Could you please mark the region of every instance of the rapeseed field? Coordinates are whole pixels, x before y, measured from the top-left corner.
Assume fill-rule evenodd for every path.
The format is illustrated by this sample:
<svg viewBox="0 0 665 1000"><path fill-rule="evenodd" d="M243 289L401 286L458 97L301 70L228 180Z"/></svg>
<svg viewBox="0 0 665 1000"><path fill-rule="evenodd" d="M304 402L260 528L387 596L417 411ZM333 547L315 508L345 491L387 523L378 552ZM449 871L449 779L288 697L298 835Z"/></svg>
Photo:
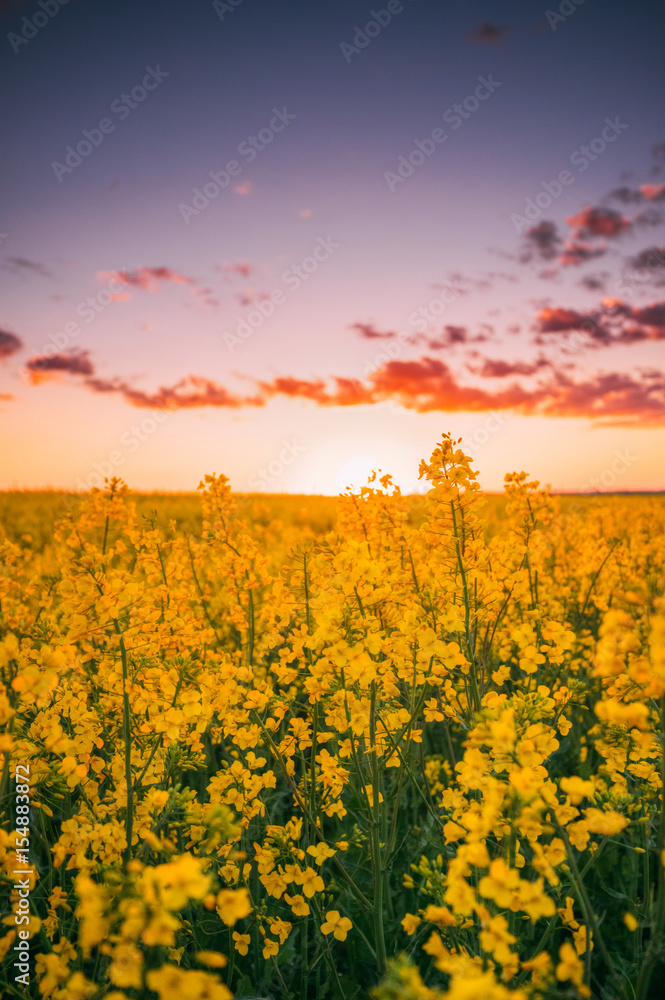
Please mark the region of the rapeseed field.
<svg viewBox="0 0 665 1000"><path fill-rule="evenodd" d="M586 501L551 496L522 471L506 475L505 499L485 497L460 443L446 434L420 472L430 491L423 498L403 497L387 475L335 500L234 498L225 476L206 475L195 498L135 498L119 479L77 500L58 498L26 504L5 494L0 532L0 694L2 926L2 995L77 1000L228 1000L232 995L301 1000L513 1000L598 997L643 1000L660 996L665 965L665 505L661 497L600 497ZM21 988L21 963L35 972Z"/></svg>

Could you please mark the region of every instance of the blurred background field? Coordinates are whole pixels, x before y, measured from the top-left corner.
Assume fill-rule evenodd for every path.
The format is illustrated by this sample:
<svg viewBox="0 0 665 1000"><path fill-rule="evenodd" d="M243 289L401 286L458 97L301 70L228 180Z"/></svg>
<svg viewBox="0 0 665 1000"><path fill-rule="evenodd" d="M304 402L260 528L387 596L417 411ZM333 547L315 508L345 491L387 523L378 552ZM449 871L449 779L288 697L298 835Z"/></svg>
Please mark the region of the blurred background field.
<svg viewBox="0 0 665 1000"><path fill-rule="evenodd" d="M54 491L0 491L0 538L5 537L25 547L40 550L51 541L55 524L69 511L76 512L83 494ZM305 535L322 535L331 530L336 522L336 497L323 495L269 494L236 494L238 516L259 530L280 521L286 528L303 530ZM170 521L175 521L176 530L199 535L201 531L201 509L199 493L133 493L138 513L149 518L154 516L157 524L166 528ZM665 493L627 493L605 494L566 494L560 496L561 510L592 513L596 505L612 496L621 497L628 509L646 495L665 504ZM500 494L486 494L485 517L488 523L488 535L493 534L505 518L505 497ZM411 525L418 526L424 518L424 495L413 494L408 497Z"/></svg>

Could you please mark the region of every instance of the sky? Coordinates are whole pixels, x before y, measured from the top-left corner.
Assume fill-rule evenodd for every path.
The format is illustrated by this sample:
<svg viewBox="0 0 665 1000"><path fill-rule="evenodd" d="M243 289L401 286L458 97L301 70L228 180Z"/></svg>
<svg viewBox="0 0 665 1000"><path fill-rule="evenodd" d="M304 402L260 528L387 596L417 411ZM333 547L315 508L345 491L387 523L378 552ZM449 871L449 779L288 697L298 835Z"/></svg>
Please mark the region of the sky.
<svg viewBox="0 0 665 1000"><path fill-rule="evenodd" d="M2 87L0 181L0 488L87 489L116 474L137 490L193 490L206 473L224 473L238 492L328 493L363 484L373 468L392 475L404 491L421 491L418 468L445 431L461 438L487 490L501 490L505 473L523 469L558 491L665 490L665 141L662 3L585 0L499 2L262 0L2 2L0 6L0 83Z"/></svg>

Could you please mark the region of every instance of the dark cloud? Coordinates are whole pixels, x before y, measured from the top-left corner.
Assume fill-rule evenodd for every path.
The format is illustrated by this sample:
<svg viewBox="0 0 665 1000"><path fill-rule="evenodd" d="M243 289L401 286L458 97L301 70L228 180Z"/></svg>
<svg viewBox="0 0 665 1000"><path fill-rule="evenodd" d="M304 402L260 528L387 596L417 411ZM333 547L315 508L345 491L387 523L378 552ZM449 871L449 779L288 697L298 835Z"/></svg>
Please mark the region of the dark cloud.
<svg viewBox="0 0 665 1000"><path fill-rule="evenodd" d="M632 318L642 324L657 329L662 330L665 334L665 302L661 302L639 309L632 309L631 314Z"/></svg>
<svg viewBox="0 0 665 1000"><path fill-rule="evenodd" d="M607 248L604 246L595 247L588 243L576 241L567 242L559 256L559 261L562 266L578 266L596 258L604 256L607 252Z"/></svg>
<svg viewBox="0 0 665 1000"><path fill-rule="evenodd" d="M470 30L467 34L468 39L475 44L479 44L494 45L503 40L509 31L509 27L505 25L501 26L495 25L488 22L483 22L478 26Z"/></svg>
<svg viewBox="0 0 665 1000"><path fill-rule="evenodd" d="M582 312L559 307L544 307L536 317L538 334L534 343L541 345L545 343L542 335L557 334L566 335L575 331L588 335L588 347L607 347L620 344L632 344L640 341L665 339L665 302L657 302L645 307L635 308L618 299L604 299L601 308Z"/></svg>
<svg viewBox="0 0 665 1000"><path fill-rule="evenodd" d="M5 359L22 349L23 345L22 341L18 337L11 333L1 330L0 331L0 359Z"/></svg>
<svg viewBox="0 0 665 1000"><path fill-rule="evenodd" d="M661 224L663 220L663 212L651 206L636 214L632 224L639 227L644 226L657 226Z"/></svg>
<svg viewBox="0 0 665 1000"><path fill-rule="evenodd" d="M90 376L94 374L94 368L87 351L79 351L68 354L57 354L50 356L40 356L29 359L26 363L26 368L32 375L37 376L60 372L83 376Z"/></svg>
<svg viewBox="0 0 665 1000"><path fill-rule="evenodd" d="M456 325L446 325L443 329L441 335L432 338L422 335L413 338L412 342L425 344L431 350L440 350L454 347L461 344L465 344L471 341L481 339L477 337L471 338L467 327ZM483 335L482 340L487 339Z"/></svg>
<svg viewBox="0 0 665 1000"><path fill-rule="evenodd" d="M557 255L558 249L562 241L557 231L556 225L550 221L542 221L525 232L525 249L530 260L533 252L543 260L553 260Z"/></svg>
<svg viewBox="0 0 665 1000"><path fill-rule="evenodd" d="M606 282L607 274L597 274L595 275L588 275L581 278L579 284L588 290L593 291L603 291L606 287Z"/></svg>
<svg viewBox="0 0 665 1000"><path fill-rule="evenodd" d="M610 198L619 201L624 204L633 204L643 202L643 196L641 192L626 185L624 185L619 188L612 190L608 196Z"/></svg>
<svg viewBox="0 0 665 1000"><path fill-rule="evenodd" d="M630 265L634 268L639 269L647 269L652 270L665 268L665 247L652 246L645 249L629 260Z"/></svg>
<svg viewBox="0 0 665 1000"><path fill-rule="evenodd" d="M120 379L106 380L95 378L88 378L85 383L92 391L103 394L112 393L120 393L127 403L140 408L165 409L183 409L209 406L235 409L248 406L264 406L264 399L259 396L240 396L232 394L222 386L207 378L191 375L178 381L175 385L168 387L161 387L152 393L137 389L125 381Z"/></svg>
<svg viewBox="0 0 665 1000"><path fill-rule="evenodd" d="M547 307L542 309L537 318L540 332L548 333L553 332L572 331L580 328L584 322L585 316L577 311L559 307Z"/></svg>
<svg viewBox="0 0 665 1000"><path fill-rule="evenodd" d="M584 208L578 215L567 218L566 223L575 229L575 237L583 239L593 237L616 238L629 229L631 224L629 220L613 209L600 206Z"/></svg>
<svg viewBox="0 0 665 1000"><path fill-rule="evenodd" d="M21 256L9 256L5 258L7 269L16 274L22 274L29 273L48 278L54 276L46 267L40 263Z"/></svg>
<svg viewBox="0 0 665 1000"><path fill-rule="evenodd" d="M349 328L357 331L361 337L368 339L391 339L397 336L396 332L390 331L382 332L377 330L373 324L359 323L353 323Z"/></svg>
<svg viewBox="0 0 665 1000"><path fill-rule="evenodd" d="M509 362L499 359L485 359L480 367L476 369L470 368L474 373L484 378L503 378L517 375L528 376L535 374L544 368L551 367L551 363L547 359L540 357L534 363L520 362Z"/></svg>

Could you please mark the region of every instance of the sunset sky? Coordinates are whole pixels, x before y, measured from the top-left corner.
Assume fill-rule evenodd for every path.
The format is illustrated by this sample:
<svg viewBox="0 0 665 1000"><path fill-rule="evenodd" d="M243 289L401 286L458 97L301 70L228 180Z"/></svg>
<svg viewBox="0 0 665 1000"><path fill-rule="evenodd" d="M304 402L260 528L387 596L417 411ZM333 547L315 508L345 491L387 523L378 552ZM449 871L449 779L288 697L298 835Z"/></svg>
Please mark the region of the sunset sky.
<svg viewBox="0 0 665 1000"><path fill-rule="evenodd" d="M505 472L523 469L558 490L665 490L665 120L663 115L665 6L656 2L518 2L236 0L232 2L37 0L0 4L2 112L0 252L0 488L86 488L115 473L135 489L193 490L206 472L226 473L237 491L336 493L380 467L408 491L419 490L418 467L445 430L461 435L487 489L500 490Z"/></svg>

